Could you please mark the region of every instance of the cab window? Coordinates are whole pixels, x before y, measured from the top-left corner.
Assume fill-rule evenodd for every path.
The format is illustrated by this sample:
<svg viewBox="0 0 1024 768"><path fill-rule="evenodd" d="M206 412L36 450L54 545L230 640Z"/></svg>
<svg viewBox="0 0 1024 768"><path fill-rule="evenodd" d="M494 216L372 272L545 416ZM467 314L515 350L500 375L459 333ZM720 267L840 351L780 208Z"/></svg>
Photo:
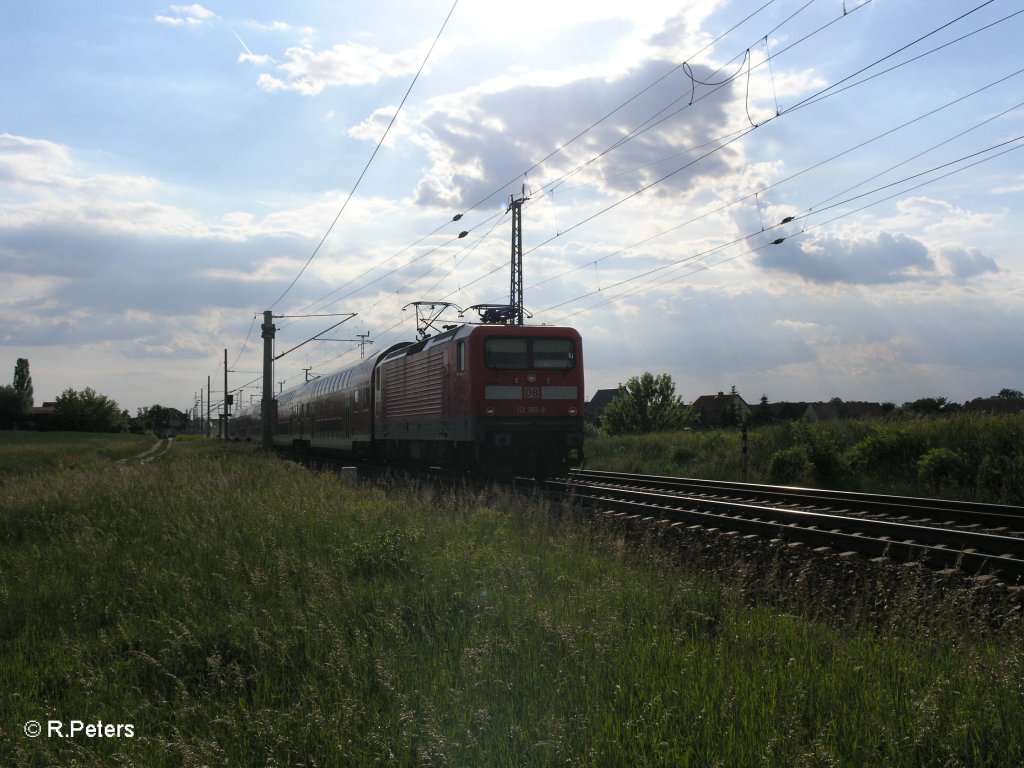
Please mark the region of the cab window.
<svg viewBox="0 0 1024 768"><path fill-rule="evenodd" d="M502 370L571 370L575 364L575 348L572 340L563 338L533 338L493 337L485 340L485 363L488 368Z"/></svg>
<svg viewBox="0 0 1024 768"><path fill-rule="evenodd" d="M533 367L542 370L568 370L572 368L574 363L574 345L570 339L547 338L534 338L533 343Z"/></svg>
<svg viewBox="0 0 1024 768"><path fill-rule="evenodd" d="M487 339L485 343L485 359L487 367L495 369L523 369L528 367L528 349L527 338L511 338L493 337Z"/></svg>

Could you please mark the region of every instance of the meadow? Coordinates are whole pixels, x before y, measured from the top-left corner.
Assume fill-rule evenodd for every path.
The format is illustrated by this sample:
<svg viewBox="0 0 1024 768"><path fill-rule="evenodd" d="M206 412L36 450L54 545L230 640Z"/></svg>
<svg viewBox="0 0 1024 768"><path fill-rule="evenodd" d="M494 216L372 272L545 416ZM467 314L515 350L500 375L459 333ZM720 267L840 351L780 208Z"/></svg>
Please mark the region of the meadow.
<svg viewBox="0 0 1024 768"><path fill-rule="evenodd" d="M152 436L109 433L0 431L0 480L24 472L36 472L64 467L107 466L111 460L123 459L143 452L155 442Z"/></svg>
<svg viewBox="0 0 1024 768"><path fill-rule="evenodd" d="M1024 506L1024 416L956 415L930 418L897 415L880 421L788 422L750 428L748 435L747 481L911 496L948 498ZM587 468L604 470L737 481L743 480L741 435L739 429L711 429L646 435L610 437L594 434L586 442Z"/></svg>
<svg viewBox="0 0 1024 768"><path fill-rule="evenodd" d="M1020 615L1008 604L986 614L972 610L974 593L969 584L931 592L914 579L897 580L881 615L876 594L853 594L834 612L808 596L789 600L789 581L802 578L780 566L753 597L738 576L745 564L733 561L713 570L567 509L487 490L410 486L345 488L332 474L316 474L249 448L199 441L178 444L150 465L118 465L85 457L0 476L0 764L23 766L358 766L363 765L998 766L1024 763L1024 647ZM131 725L131 736L61 738L46 732L50 721ZM23 466L6 455L18 446L0 448L0 467ZM23 730L37 720L44 732L33 739Z"/></svg>

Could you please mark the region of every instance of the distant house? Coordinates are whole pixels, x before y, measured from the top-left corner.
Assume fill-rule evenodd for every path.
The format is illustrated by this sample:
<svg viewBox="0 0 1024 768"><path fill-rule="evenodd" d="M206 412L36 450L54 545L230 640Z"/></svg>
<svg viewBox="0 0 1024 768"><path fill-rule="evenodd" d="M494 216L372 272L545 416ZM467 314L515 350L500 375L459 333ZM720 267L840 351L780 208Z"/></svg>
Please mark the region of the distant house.
<svg viewBox="0 0 1024 768"><path fill-rule="evenodd" d="M701 426L709 427L724 426L734 426L745 422L751 417L751 410L739 394L720 392L716 395L706 395L698 397L692 405L693 412Z"/></svg>
<svg viewBox="0 0 1024 768"><path fill-rule="evenodd" d="M599 425L601 417L604 411L614 398L618 396L619 392L618 388L612 389L603 389L597 390L591 400L585 403L585 416L587 420Z"/></svg>
<svg viewBox="0 0 1024 768"><path fill-rule="evenodd" d="M39 431L48 431L53 428L57 413L56 402L44 402L42 406L38 406L30 408L28 416L28 420L32 429Z"/></svg>
<svg viewBox="0 0 1024 768"><path fill-rule="evenodd" d="M1009 398L990 397L986 398L979 398L966 402L963 407L964 412L998 415L1012 415L1024 413L1024 398Z"/></svg>
<svg viewBox="0 0 1024 768"><path fill-rule="evenodd" d="M882 405L877 403L850 401L852 402L820 402L808 403L803 416L810 421L836 421L850 419L860 419L881 418L884 413Z"/></svg>
<svg viewBox="0 0 1024 768"><path fill-rule="evenodd" d="M781 402L772 403L768 406L773 419L779 421L796 421L805 417L810 404L806 402L791 402L779 401Z"/></svg>

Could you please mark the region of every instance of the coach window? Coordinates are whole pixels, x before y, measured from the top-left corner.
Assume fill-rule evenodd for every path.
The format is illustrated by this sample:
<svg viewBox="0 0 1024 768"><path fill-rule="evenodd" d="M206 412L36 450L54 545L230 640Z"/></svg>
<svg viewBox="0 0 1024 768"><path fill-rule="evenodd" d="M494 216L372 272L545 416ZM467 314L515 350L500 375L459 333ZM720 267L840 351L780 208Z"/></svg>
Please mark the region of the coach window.
<svg viewBox="0 0 1024 768"><path fill-rule="evenodd" d="M461 372L465 371L465 340L461 340L457 342L456 355L457 361L457 371Z"/></svg>
<svg viewBox="0 0 1024 768"><path fill-rule="evenodd" d="M574 346L571 339L549 338L533 338L533 365L534 369L553 370L568 370L574 367Z"/></svg>
<svg viewBox="0 0 1024 768"><path fill-rule="evenodd" d="M521 338L491 337L485 341L485 362L487 367L495 369L524 369L528 367L528 351L527 339Z"/></svg>

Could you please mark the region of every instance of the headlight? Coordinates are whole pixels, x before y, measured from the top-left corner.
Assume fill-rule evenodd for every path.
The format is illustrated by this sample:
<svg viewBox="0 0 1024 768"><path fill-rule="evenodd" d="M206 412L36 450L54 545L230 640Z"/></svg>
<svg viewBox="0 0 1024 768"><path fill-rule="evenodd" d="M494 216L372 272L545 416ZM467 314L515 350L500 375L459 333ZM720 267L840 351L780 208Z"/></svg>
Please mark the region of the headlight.
<svg viewBox="0 0 1024 768"><path fill-rule="evenodd" d="M568 412L570 416L576 416L578 412L577 408L576 407L573 407L569 408Z"/></svg>
<svg viewBox="0 0 1024 768"><path fill-rule="evenodd" d="M487 407L485 410L485 414L488 416L494 416L495 414L495 409L492 407Z"/></svg>

